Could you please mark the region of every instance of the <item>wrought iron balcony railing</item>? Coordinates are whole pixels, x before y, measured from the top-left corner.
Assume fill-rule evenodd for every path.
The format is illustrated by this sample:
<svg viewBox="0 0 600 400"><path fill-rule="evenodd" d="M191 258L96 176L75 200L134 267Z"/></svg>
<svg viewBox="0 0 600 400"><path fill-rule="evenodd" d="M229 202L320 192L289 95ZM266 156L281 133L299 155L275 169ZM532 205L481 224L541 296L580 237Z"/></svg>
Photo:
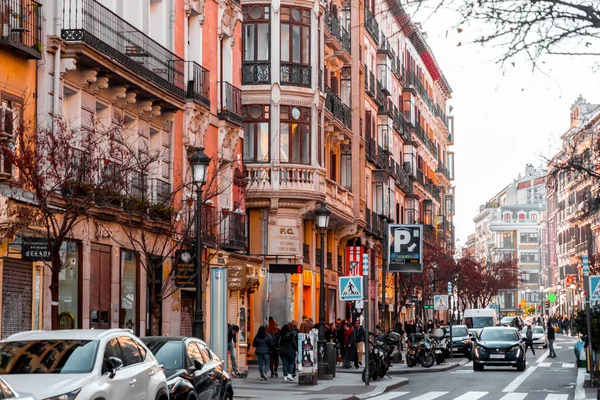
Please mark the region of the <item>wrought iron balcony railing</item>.
<svg viewBox="0 0 600 400"><path fill-rule="evenodd" d="M42 27L42 15L41 4L35 1L29 0L3 0L0 4L0 45L5 45L13 48L27 55L28 58L37 59L41 59L42 45L41 39Z"/></svg>
<svg viewBox="0 0 600 400"><path fill-rule="evenodd" d="M271 80L270 71L270 62L266 61L267 62L244 62L242 66L242 85L251 85L270 84Z"/></svg>
<svg viewBox="0 0 600 400"><path fill-rule="evenodd" d="M171 202L171 184L167 181L157 178L153 178L149 180L150 185L149 186L150 202L154 204L160 204L164 205L169 206Z"/></svg>
<svg viewBox="0 0 600 400"><path fill-rule="evenodd" d="M378 52L380 54L386 54L390 56L391 56L392 52L392 49L389 40L388 40L383 32L381 32L381 38L379 43Z"/></svg>
<svg viewBox="0 0 600 400"><path fill-rule="evenodd" d="M392 74L391 70L387 64L377 64L377 76L381 83L383 93L390 96L392 89Z"/></svg>
<svg viewBox="0 0 600 400"><path fill-rule="evenodd" d="M326 96L325 103L325 107L332 113L334 117L341 121L347 128L352 129L351 121L352 117L351 109L345 104L341 100L341 99L326 86L325 89Z"/></svg>
<svg viewBox="0 0 600 400"><path fill-rule="evenodd" d="M224 249L239 251L246 250L247 246L246 227L246 220L245 215L241 214L229 213L221 222L221 226L222 242L221 247Z"/></svg>
<svg viewBox="0 0 600 400"><path fill-rule="evenodd" d="M63 16L64 26L61 33L62 39L68 42L84 42L121 64L141 77L168 91L181 99L185 99L184 68L184 60L174 54L136 28L96 1L92 0L63 0Z"/></svg>
<svg viewBox="0 0 600 400"><path fill-rule="evenodd" d="M293 85L298 86L311 87L311 74L312 70L311 66L298 64L294 63L283 63L282 61L280 68L280 83L283 85Z"/></svg>
<svg viewBox="0 0 600 400"><path fill-rule="evenodd" d="M228 82L221 81L219 82L221 107L218 114L219 118L224 119L228 119L232 122L241 124L242 118L241 89Z"/></svg>
<svg viewBox="0 0 600 400"><path fill-rule="evenodd" d="M379 25L375 17L370 9L365 5L364 10L364 22L365 28L369 33L375 42L375 43L379 43Z"/></svg>
<svg viewBox="0 0 600 400"><path fill-rule="evenodd" d="M350 36L346 29L341 25L339 20L336 16L331 13L328 7L325 7L325 25L330 31L332 36L336 38L347 52L350 53L351 47Z"/></svg>
<svg viewBox="0 0 600 400"><path fill-rule="evenodd" d="M310 263L310 246L307 244L303 244L303 259L304 263Z"/></svg>
<svg viewBox="0 0 600 400"><path fill-rule="evenodd" d="M210 95L209 91L210 85L210 75L208 70L195 62L187 61L188 75L187 98L199 103L208 107L210 106Z"/></svg>

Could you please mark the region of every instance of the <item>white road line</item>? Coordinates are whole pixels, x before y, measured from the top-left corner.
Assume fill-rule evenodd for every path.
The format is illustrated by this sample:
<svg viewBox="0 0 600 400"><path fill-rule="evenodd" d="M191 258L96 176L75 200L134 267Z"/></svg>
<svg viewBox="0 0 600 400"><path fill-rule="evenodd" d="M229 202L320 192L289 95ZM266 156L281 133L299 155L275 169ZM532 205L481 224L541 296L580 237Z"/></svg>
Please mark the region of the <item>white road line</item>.
<svg viewBox="0 0 600 400"><path fill-rule="evenodd" d="M577 378L575 391L575 395L574 400L584 400L586 396L585 397L584 383L586 375L586 369L584 368L578 368Z"/></svg>
<svg viewBox="0 0 600 400"><path fill-rule="evenodd" d="M523 372L518 376L501 391L503 392L514 392L527 378L530 375L537 369L537 366L532 366L527 369L527 370Z"/></svg>
<svg viewBox="0 0 600 400"><path fill-rule="evenodd" d="M466 393L461 396L455 398L454 400L476 400L488 394L489 392L470 391Z"/></svg>
<svg viewBox="0 0 600 400"><path fill-rule="evenodd" d="M568 394L548 394L545 399L546 400L568 400Z"/></svg>
<svg viewBox="0 0 600 400"><path fill-rule="evenodd" d="M549 350L546 350L536 361L537 363L541 363L544 362L549 355Z"/></svg>
<svg viewBox="0 0 600 400"><path fill-rule="evenodd" d="M552 363L550 362L542 362L541 364L540 362L538 366L541 367L550 367Z"/></svg>
<svg viewBox="0 0 600 400"><path fill-rule="evenodd" d="M450 373L455 374L468 374L476 372L472 370L472 369L470 370L458 370L450 372Z"/></svg>
<svg viewBox="0 0 600 400"><path fill-rule="evenodd" d="M370 398L373 400L390 400L400 396L401 396L411 393L409 392L388 392L390 393L386 393Z"/></svg>
<svg viewBox="0 0 600 400"><path fill-rule="evenodd" d="M575 364L573 363L562 363L562 368L574 368L575 366Z"/></svg>
<svg viewBox="0 0 600 400"><path fill-rule="evenodd" d="M562 346L554 346L554 349L562 349Z"/></svg>
<svg viewBox="0 0 600 400"><path fill-rule="evenodd" d="M523 400L529 394L527 393L508 393L499 400Z"/></svg>
<svg viewBox="0 0 600 400"><path fill-rule="evenodd" d="M449 393L448 391L433 391L414 398L411 400L432 400L439 397L443 396Z"/></svg>
<svg viewBox="0 0 600 400"><path fill-rule="evenodd" d="M574 346L568 346L568 349L573 350L574 348Z"/></svg>

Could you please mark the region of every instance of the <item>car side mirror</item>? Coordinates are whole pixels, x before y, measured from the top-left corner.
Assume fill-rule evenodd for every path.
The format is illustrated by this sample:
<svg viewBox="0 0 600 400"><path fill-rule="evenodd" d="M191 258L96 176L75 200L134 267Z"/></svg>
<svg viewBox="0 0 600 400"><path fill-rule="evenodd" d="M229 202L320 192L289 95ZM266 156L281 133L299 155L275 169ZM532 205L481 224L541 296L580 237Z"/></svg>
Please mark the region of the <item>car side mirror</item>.
<svg viewBox="0 0 600 400"><path fill-rule="evenodd" d="M109 370L109 378L112 379L116 374L117 370L118 370L123 367L123 363L122 360L116 357L110 357L108 358Z"/></svg>

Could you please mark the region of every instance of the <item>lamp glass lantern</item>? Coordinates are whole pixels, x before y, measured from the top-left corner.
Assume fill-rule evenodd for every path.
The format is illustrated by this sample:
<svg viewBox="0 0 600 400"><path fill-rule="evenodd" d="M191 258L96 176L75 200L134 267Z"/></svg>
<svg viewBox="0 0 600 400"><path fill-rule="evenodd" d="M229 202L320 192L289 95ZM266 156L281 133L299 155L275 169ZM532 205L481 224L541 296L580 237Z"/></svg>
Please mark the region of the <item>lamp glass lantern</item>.
<svg viewBox="0 0 600 400"><path fill-rule="evenodd" d="M202 185L206 182L207 171L211 160L204 152L203 148L199 148L193 155L188 158L192 170L194 183Z"/></svg>
<svg viewBox="0 0 600 400"><path fill-rule="evenodd" d="M322 229L326 229L328 226L331 212L323 202L320 207L316 211L317 220L317 224L318 228Z"/></svg>

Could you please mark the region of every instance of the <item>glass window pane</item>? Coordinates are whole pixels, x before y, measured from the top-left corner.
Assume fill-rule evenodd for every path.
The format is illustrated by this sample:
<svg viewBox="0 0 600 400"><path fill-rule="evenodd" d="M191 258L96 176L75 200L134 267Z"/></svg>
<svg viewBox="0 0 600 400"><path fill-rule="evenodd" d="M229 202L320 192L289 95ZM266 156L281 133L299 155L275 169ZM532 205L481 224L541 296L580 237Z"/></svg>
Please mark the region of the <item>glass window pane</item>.
<svg viewBox="0 0 600 400"><path fill-rule="evenodd" d="M302 28L303 32L303 36L302 57L302 63L307 64L311 63L310 62L310 28L308 27L304 27Z"/></svg>
<svg viewBox="0 0 600 400"><path fill-rule="evenodd" d="M124 366L128 366L140 363L142 362L142 357L140 353L139 349L137 345L132 338L125 336L120 336L118 340L121 346L124 356L125 360L123 360Z"/></svg>
<svg viewBox="0 0 600 400"><path fill-rule="evenodd" d="M258 140L257 147L257 161L261 161L265 162L269 161L269 140L270 142L269 133L269 122L258 123L258 132L257 136Z"/></svg>
<svg viewBox="0 0 600 400"><path fill-rule="evenodd" d="M255 147L254 138L254 123L248 123L244 125L244 133L245 131L244 138L244 160L254 160L254 145Z"/></svg>
<svg viewBox="0 0 600 400"><path fill-rule="evenodd" d="M299 26L292 26L292 62L295 62L300 63L301 61L300 57L301 51L301 42L300 33L301 27Z"/></svg>
<svg viewBox="0 0 600 400"><path fill-rule="evenodd" d="M290 142L291 158L292 163L300 163L301 145L301 137L300 126L297 124L291 124L291 138Z"/></svg>
<svg viewBox="0 0 600 400"><path fill-rule="evenodd" d="M137 276L136 278L137 266L137 258L134 252L123 250L121 256L121 302L119 327L136 330L136 312L137 306L136 302Z"/></svg>
<svg viewBox="0 0 600 400"><path fill-rule="evenodd" d="M289 40L289 30L290 26L286 24L282 24L281 27L281 61L285 61L289 62L290 60L290 53L289 48L290 44Z"/></svg>
<svg viewBox="0 0 600 400"><path fill-rule="evenodd" d="M257 24L257 45L258 47L257 60L269 60L270 39L269 36L269 23L263 23L261 24Z"/></svg>
<svg viewBox="0 0 600 400"><path fill-rule="evenodd" d="M78 322L78 296L79 274L79 256L77 243L73 242L65 242L61 247L61 258L65 267L59 274L59 325L60 329L73 329L77 328Z"/></svg>
<svg viewBox="0 0 600 400"><path fill-rule="evenodd" d="M311 144L310 137L310 126L308 125L301 125L302 137L302 149L301 162L304 164L309 164L310 162L310 142Z"/></svg>
<svg viewBox="0 0 600 400"><path fill-rule="evenodd" d="M244 34L244 47L245 45L244 54L244 60L249 61L253 61L255 52L255 24L244 24L245 33Z"/></svg>
<svg viewBox="0 0 600 400"><path fill-rule="evenodd" d="M289 162L289 125L286 123L281 123L280 128L280 139L281 143L280 152L280 162Z"/></svg>

